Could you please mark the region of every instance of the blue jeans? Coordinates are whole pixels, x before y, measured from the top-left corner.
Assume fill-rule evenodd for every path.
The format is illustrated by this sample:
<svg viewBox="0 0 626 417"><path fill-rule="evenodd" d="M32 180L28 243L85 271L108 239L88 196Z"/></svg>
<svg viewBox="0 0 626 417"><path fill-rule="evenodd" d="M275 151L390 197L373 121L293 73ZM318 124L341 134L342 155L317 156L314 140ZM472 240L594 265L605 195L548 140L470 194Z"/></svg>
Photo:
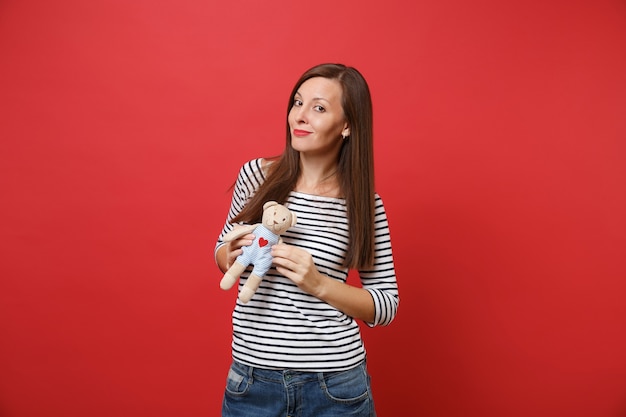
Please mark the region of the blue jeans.
<svg viewBox="0 0 626 417"><path fill-rule="evenodd" d="M370 377L367 371L365 362L350 370L334 372L304 372L288 370L270 370L254 368L234 361L229 370L222 408L222 417L336 417L341 416L376 417L370 384Z"/></svg>

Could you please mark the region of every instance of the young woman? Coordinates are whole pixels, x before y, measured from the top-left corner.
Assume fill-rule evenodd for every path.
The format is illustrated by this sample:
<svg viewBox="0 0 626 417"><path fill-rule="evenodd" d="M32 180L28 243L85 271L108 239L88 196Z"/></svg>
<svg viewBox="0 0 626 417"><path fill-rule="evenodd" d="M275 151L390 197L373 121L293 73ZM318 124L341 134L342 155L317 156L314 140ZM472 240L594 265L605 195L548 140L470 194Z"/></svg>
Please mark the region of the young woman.
<svg viewBox="0 0 626 417"><path fill-rule="evenodd" d="M284 204L297 215L297 224L282 235L283 242L272 247L273 267L265 276L259 288L248 303L237 302L233 314L232 366L229 371L221 415L266 417L291 416L375 416L365 351L357 320L363 321L370 327L389 324L396 315L399 299L387 217L382 200L374 190L372 106L368 84L356 69L339 64L321 64L306 71L297 82L289 98L285 150L279 158L251 160L242 166L235 184L230 210L215 249L215 258L218 266L224 273L241 252L241 246L252 244L253 236L249 235L228 243L222 242L222 236L240 223L260 223L263 203L272 200ZM361 286L346 284L349 270L358 270ZM240 279L240 288L249 273L249 269Z"/></svg>

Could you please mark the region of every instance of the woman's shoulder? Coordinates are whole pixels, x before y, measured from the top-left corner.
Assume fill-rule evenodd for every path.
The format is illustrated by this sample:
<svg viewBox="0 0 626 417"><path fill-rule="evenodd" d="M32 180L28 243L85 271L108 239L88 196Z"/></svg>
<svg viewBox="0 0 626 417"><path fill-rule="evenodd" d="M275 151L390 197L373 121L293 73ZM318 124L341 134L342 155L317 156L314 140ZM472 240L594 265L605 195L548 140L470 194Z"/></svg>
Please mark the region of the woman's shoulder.
<svg viewBox="0 0 626 417"><path fill-rule="evenodd" d="M256 158L248 160L243 163L242 168L246 168L258 170L265 170L272 164L273 160L273 159L264 158L262 157L258 157L260 158Z"/></svg>
<svg viewBox="0 0 626 417"><path fill-rule="evenodd" d="M251 172L262 171L265 163L263 158L255 158L246 161L241 165L240 169L240 173L245 172Z"/></svg>
<svg viewBox="0 0 626 417"><path fill-rule="evenodd" d="M246 161L240 170L244 170L256 172L262 172L264 175L267 174L269 168L276 160L272 158L265 158L261 157L257 158Z"/></svg>
<svg viewBox="0 0 626 417"><path fill-rule="evenodd" d="M248 182L251 180L255 182L259 182L264 180L267 172L267 168L271 162L264 158L256 158L245 161L240 168L239 173L239 179Z"/></svg>

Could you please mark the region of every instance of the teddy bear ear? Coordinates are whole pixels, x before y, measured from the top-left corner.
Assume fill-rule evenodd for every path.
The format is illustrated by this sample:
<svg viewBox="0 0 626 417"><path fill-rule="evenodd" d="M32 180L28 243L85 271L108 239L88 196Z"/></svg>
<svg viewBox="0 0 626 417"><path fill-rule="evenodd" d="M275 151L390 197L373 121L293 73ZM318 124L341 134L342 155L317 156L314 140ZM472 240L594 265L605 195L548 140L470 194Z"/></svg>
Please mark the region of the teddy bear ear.
<svg viewBox="0 0 626 417"><path fill-rule="evenodd" d="M294 226L295 225L297 221L297 217L295 213L292 212L291 215L292 219L291 217L291 226Z"/></svg>
<svg viewBox="0 0 626 417"><path fill-rule="evenodd" d="M267 201L263 206L263 208L264 210L268 208L278 204L276 201Z"/></svg>

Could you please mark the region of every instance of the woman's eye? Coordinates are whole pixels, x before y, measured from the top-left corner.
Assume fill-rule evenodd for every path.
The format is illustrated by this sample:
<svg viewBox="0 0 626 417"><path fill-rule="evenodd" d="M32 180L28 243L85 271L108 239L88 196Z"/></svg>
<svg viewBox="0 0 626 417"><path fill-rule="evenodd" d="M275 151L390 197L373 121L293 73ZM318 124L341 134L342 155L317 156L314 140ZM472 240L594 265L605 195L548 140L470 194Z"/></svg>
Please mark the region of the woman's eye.
<svg viewBox="0 0 626 417"><path fill-rule="evenodd" d="M314 105L314 109L319 112L325 112L325 108L320 105L316 105L315 107Z"/></svg>
<svg viewBox="0 0 626 417"><path fill-rule="evenodd" d="M295 106L300 107L302 105L302 101L298 99L294 99L293 104Z"/></svg>

